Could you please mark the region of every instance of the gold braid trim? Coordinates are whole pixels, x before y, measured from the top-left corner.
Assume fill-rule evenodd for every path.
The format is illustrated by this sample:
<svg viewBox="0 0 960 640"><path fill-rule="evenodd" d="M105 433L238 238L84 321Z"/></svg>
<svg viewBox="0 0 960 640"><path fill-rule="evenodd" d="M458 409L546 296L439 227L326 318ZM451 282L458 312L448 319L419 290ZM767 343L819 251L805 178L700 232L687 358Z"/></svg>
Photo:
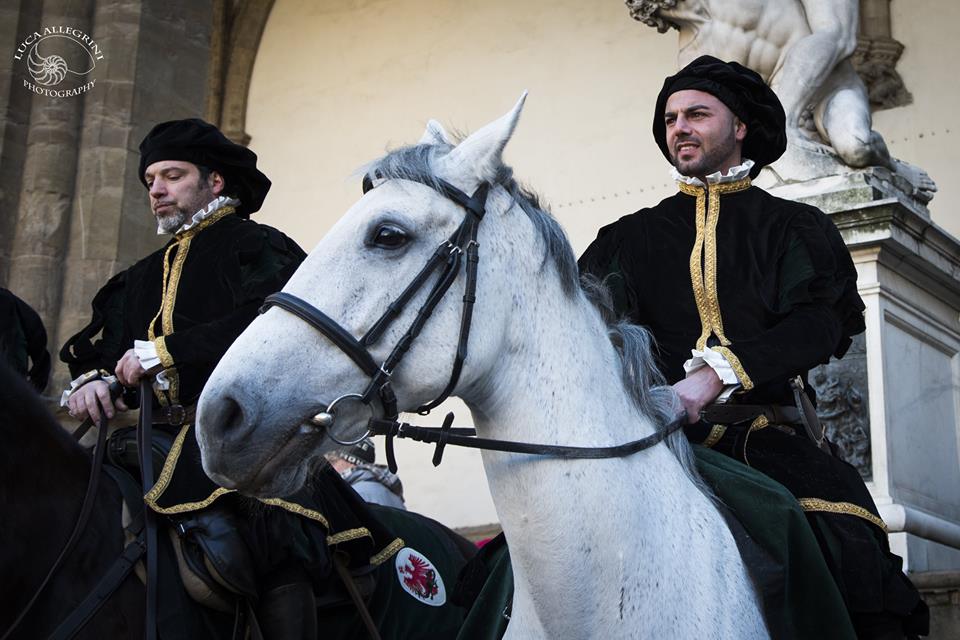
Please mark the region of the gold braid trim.
<svg viewBox="0 0 960 640"><path fill-rule="evenodd" d="M364 537L370 537L372 540L372 535L369 530L363 527L343 531L327 536L327 542L328 546L331 546L358 539Z"/></svg>
<svg viewBox="0 0 960 640"><path fill-rule="evenodd" d="M168 507L160 507L157 502L169 485L171 479L182 451L183 444L191 425L187 424L181 428L172 445L156 483L144 496L144 502L155 512L169 515L202 509L208 506L221 496L234 491L221 487L216 489L209 496L203 500L195 502L178 504Z"/></svg>
<svg viewBox="0 0 960 640"><path fill-rule="evenodd" d="M164 266L161 302L160 308L148 327L148 339L157 343L155 327L157 320L161 319L161 328L163 336L174 333L173 317L179 283L192 239L199 231L210 226L226 216L235 212L235 207L228 206L221 208L189 230L177 235L175 240L167 249L164 255ZM179 403L179 376L173 365L173 360L164 344L158 344L158 353L165 368L170 385L167 397L157 391L156 394L162 406ZM171 265L170 255L176 247L176 254Z"/></svg>
<svg viewBox="0 0 960 640"><path fill-rule="evenodd" d="M866 509L857 505L846 502L832 502L817 498L802 498L798 500L801 507L804 511L812 511L845 514L855 516L866 520L888 533L888 528L884 521Z"/></svg>
<svg viewBox="0 0 960 640"><path fill-rule="evenodd" d="M207 507L220 497L234 491L220 486L205 499L201 501L177 504L170 507L161 507L152 502L147 502L153 511L167 515L174 515L187 512L200 510Z"/></svg>
<svg viewBox="0 0 960 640"><path fill-rule="evenodd" d="M153 340L158 356L164 369L170 369L174 367L174 361L165 344L165 336L160 336Z"/></svg>
<svg viewBox="0 0 960 640"><path fill-rule="evenodd" d="M170 267L169 278L165 278L163 294L161 305L161 321L163 334L168 335L174 332L173 315L179 282L182 275L183 266L190 248L191 237L183 237L179 243L179 248Z"/></svg>
<svg viewBox="0 0 960 640"><path fill-rule="evenodd" d="M732 342L725 336L717 291L717 250L716 229L718 224L720 211L720 195L744 190L750 187L752 183L749 177L732 182L714 184L706 188L687 184L683 182L678 183L679 191L696 197L696 238L690 258L691 281L703 331L697 341L697 349L704 349L711 334L716 335L722 346L729 346Z"/></svg>
<svg viewBox="0 0 960 640"><path fill-rule="evenodd" d="M743 448L743 452L744 462L747 466L751 466L748 459L747 446L749 439L751 433L762 429L770 425L768 418L764 415L761 415L754 419L744 437Z"/></svg>
<svg viewBox="0 0 960 640"><path fill-rule="evenodd" d="M702 330L701 334L697 341L697 349L703 349L711 332L711 327L708 314L704 285L702 263L702 256L705 234L706 208L706 191L702 188L681 182L677 184L683 193L696 197L696 206L695 221L696 235L689 262L690 274L694 297L701 322Z"/></svg>
<svg viewBox="0 0 960 640"><path fill-rule="evenodd" d="M716 424L711 429L707 437L701 444L705 447L711 448L719 442L727 429L727 426Z"/></svg>
<svg viewBox="0 0 960 640"><path fill-rule="evenodd" d="M744 390L749 390L753 388L754 384L752 380L746 372L736 355L727 347L719 347L712 347L712 350L721 354L728 362L733 370Z"/></svg>
<svg viewBox="0 0 960 640"><path fill-rule="evenodd" d="M170 271L170 263L169 259L172 252L179 244L179 239L166 248L163 259L163 267L161 304L156 314L150 322L147 331L148 335L148 339L152 341L156 339L155 325L157 321L161 316L163 312L165 296L168 284Z"/></svg>
<svg viewBox="0 0 960 640"><path fill-rule="evenodd" d="M405 541L401 538L397 538L379 553L370 558L370 564L374 566L378 566L388 559L393 556L406 546Z"/></svg>
<svg viewBox="0 0 960 640"><path fill-rule="evenodd" d="M320 512L304 507L300 505L277 498L264 498L258 500L266 504L279 507L296 514L316 521L322 524L326 529L330 529L329 523L326 519Z"/></svg>

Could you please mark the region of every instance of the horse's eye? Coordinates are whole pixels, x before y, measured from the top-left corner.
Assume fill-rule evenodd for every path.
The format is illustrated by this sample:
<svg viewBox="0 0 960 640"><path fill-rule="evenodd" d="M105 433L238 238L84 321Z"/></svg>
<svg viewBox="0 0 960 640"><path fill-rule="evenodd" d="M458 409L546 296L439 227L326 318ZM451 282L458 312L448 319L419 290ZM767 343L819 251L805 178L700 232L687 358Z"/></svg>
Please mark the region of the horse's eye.
<svg viewBox="0 0 960 640"><path fill-rule="evenodd" d="M397 249L405 245L409 240L407 233L401 228L393 224L382 224L376 228L370 243L374 246L386 249Z"/></svg>

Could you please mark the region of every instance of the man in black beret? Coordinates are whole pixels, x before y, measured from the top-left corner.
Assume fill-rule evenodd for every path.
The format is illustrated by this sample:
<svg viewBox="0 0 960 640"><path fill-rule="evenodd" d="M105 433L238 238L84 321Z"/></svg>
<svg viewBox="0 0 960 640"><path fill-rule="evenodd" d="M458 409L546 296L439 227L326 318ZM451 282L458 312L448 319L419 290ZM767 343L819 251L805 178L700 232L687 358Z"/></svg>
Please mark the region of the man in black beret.
<svg viewBox="0 0 960 640"><path fill-rule="evenodd" d="M272 183L257 167L254 152L227 139L216 127L196 118L157 124L141 142L139 171L160 233L172 236L164 247L111 278L93 299L93 321L68 340L59 354L76 378L61 400L76 419L110 417L128 409L126 400L111 401L108 384L115 380L134 388L143 376L153 376L153 412L159 437L169 450L155 486L144 487L147 506L179 523L179 530L189 536L216 529L231 542L225 562L252 565L225 567L233 577L251 570L254 578L234 580L233 588L257 603L257 617L267 638L316 638L316 614L311 583L324 579L332 571L331 556L334 549L366 562L395 540L373 521L360 502L333 471L320 471L316 484L330 484L321 500L308 490L289 497L256 504L215 485L203 472L193 426L194 407L206 381L231 343L256 316L265 296L280 290L306 256L299 246L278 230L248 220L261 206ZM208 637L202 627L189 627L183 615L162 616L165 598L161 596L161 629L162 637ZM132 439L130 431L122 431L111 437ZM109 451L136 449L122 443Z"/></svg>
<svg viewBox="0 0 960 640"><path fill-rule="evenodd" d="M885 526L857 470L836 457L815 414L813 389L806 383L809 369L847 352L852 336L864 331L863 304L856 290L856 271L841 236L829 218L814 207L777 198L750 184L762 167L775 161L786 150L785 115L778 98L756 73L740 65L703 55L666 80L657 100L653 122L654 139L672 166L679 192L650 208L624 217L602 229L580 260L581 271L603 279L611 290L616 311L653 332L661 371L673 386L688 416L687 438L711 451L695 447L701 462L717 451L757 469L787 488L800 503L860 638L883 638L926 633L927 609L900 569L902 560L889 552ZM762 546L764 523L751 521L751 498L720 474L703 473ZM830 637L842 637L850 622L838 619ZM826 638L824 629L807 625L808 632Z"/></svg>

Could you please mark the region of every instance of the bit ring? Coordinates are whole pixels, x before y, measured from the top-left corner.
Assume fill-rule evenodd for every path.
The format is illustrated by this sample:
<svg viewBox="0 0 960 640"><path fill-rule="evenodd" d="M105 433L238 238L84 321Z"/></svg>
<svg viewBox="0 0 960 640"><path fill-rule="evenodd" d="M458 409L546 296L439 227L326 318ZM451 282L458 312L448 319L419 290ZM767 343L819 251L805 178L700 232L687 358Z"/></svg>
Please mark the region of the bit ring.
<svg viewBox="0 0 960 640"><path fill-rule="evenodd" d="M313 426L326 431L326 436L341 446L350 446L358 444L371 435L371 431L368 429L359 437L353 440L342 440L335 436L332 429L335 423L336 417L335 407L344 400L354 399L363 402L364 395L353 393L347 393L336 398L328 404L326 410L318 413L308 421ZM373 416L373 409L368 403L364 403L370 410L372 419Z"/></svg>

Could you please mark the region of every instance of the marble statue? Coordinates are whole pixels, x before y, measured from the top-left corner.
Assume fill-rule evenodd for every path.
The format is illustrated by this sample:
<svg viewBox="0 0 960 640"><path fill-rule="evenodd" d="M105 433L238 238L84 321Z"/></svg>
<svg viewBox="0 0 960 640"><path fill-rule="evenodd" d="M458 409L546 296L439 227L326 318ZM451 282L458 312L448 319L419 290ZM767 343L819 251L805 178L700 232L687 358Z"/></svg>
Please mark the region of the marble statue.
<svg viewBox="0 0 960 640"><path fill-rule="evenodd" d="M843 171L844 166L853 168L884 167L902 178L898 184L923 205L933 198L937 186L922 169L892 157L881 135L872 129L872 116L866 87L849 60L856 47L859 8L857 0L625 0L632 17L664 33L671 28L679 30L679 67L704 54L738 62L759 72L781 98L786 114L790 147L782 160L771 167L782 182L805 180Z"/></svg>

